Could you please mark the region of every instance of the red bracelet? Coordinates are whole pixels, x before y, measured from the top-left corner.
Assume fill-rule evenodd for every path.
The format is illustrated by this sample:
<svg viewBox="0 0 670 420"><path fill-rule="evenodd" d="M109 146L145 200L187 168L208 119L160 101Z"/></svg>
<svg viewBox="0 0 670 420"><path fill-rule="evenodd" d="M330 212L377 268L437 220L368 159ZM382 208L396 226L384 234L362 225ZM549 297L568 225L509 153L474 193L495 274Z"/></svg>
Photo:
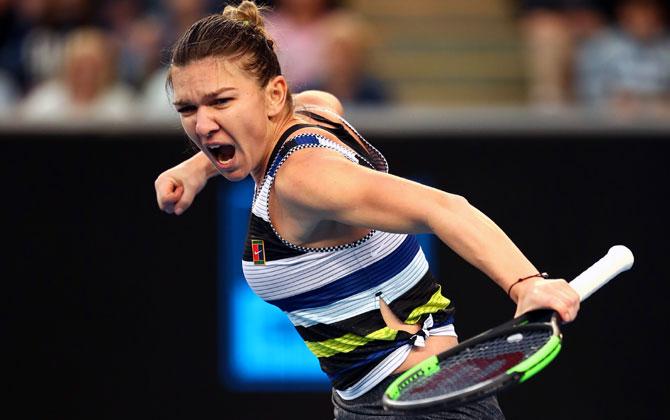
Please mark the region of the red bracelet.
<svg viewBox="0 0 670 420"><path fill-rule="evenodd" d="M540 277L546 279L550 276L545 272L540 272L542 273L537 273L526 277L520 278L509 287L507 293L509 298L510 297L511 299L511 294L510 294L513 287L519 283L525 280L536 277Z"/></svg>

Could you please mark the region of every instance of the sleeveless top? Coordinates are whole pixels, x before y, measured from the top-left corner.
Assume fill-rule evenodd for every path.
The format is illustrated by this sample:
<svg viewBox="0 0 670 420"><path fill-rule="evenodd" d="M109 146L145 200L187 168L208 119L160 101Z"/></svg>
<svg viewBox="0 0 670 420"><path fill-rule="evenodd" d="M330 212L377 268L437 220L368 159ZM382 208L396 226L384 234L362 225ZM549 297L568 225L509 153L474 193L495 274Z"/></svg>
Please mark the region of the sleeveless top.
<svg viewBox="0 0 670 420"><path fill-rule="evenodd" d="M423 346L427 335L455 335L453 324L454 306L441 294L441 287L430 273L427 261L416 238L412 235L373 231L353 243L323 248L306 248L288 242L275 230L269 215L269 195L278 170L294 152L306 148L324 148L336 151L354 163L385 172L389 171L386 159L343 118L333 113L339 121L330 121L317 113L303 112L323 125L298 124L289 128L281 137L271 155L264 178L255 190L242 264L246 280L252 290L265 301L276 306L286 314L309 349L319 360L321 369L328 377L335 391L344 399L353 399L367 392L395 370L408 356L413 346ZM379 299L383 299L392 311L404 323L421 325L422 329L416 334L389 328L381 315ZM347 148L321 135L309 133L290 137L298 129L315 126L330 132L343 142ZM345 125L360 139L360 143L350 134Z"/></svg>

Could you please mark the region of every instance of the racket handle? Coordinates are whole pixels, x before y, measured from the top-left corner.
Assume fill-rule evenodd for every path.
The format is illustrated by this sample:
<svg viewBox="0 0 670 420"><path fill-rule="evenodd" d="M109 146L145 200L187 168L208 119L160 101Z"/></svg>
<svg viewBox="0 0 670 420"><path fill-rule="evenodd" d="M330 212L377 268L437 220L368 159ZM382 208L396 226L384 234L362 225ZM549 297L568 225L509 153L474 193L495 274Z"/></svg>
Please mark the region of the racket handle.
<svg viewBox="0 0 670 420"><path fill-rule="evenodd" d="M579 275L572 280L569 284L579 294L581 302L585 300L593 293L603 286L618 274L631 268L634 261L633 253L626 247L622 245L615 245L610 248L607 254Z"/></svg>

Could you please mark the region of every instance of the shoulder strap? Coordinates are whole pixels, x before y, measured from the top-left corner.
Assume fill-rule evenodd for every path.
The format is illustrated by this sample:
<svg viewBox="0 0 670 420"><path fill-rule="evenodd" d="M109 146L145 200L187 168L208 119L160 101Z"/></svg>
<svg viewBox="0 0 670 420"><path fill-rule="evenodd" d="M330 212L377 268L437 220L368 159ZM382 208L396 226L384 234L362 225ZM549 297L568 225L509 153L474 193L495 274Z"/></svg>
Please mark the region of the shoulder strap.
<svg viewBox="0 0 670 420"><path fill-rule="evenodd" d="M277 156L280 150L290 135L296 131L303 128L310 127L314 126L310 124L297 124L290 127L282 134L274 147L272 152L268 160L266 167L266 175L269 170Z"/></svg>
<svg viewBox="0 0 670 420"><path fill-rule="evenodd" d="M357 153L361 156L366 156L370 153L360 142L356 141L340 122L332 120L314 112L307 110L300 110L299 112L324 125L319 125L319 128L323 129L331 133L343 141Z"/></svg>
<svg viewBox="0 0 670 420"><path fill-rule="evenodd" d="M357 153L358 156L372 168L379 171L388 172L388 163L383 155L371 144L350 124L340 115L331 110L315 107L310 108L332 115L333 119L329 118L305 108L297 111L325 125L319 125L319 127L332 133ZM355 134L353 136L349 130Z"/></svg>

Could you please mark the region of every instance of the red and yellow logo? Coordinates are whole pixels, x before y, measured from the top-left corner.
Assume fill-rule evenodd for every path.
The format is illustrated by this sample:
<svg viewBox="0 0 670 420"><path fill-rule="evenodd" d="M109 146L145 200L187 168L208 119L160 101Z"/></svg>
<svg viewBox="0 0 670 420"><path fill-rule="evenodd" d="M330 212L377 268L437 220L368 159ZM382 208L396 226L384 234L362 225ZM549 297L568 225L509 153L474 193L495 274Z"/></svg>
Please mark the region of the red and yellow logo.
<svg viewBox="0 0 670 420"><path fill-rule="evenodd" d="M263 240L252 239L251 241L252 251L252 255L254 264L261 265L265 265L265 259L264 244Z"/></svg>

